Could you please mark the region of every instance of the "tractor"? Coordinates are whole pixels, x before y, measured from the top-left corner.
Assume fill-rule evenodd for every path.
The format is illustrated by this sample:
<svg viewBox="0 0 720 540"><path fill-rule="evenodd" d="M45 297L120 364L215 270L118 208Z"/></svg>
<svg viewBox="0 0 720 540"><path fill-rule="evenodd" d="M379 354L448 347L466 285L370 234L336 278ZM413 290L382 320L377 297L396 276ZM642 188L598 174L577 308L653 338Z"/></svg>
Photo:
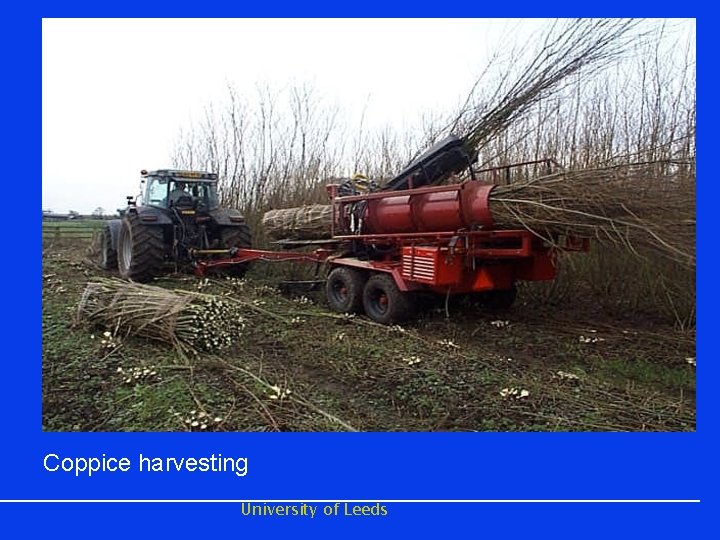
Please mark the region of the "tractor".
<svg viewBox="0 0 720 540"><path fill-rule="evenodd" d="M222 208L219 204L217 189L218 174L206 172L162 169L154 171L141 171L143 194L135 201L131 195L121 219L111 220L105 223L97 241L97 263L106 270L118 270L122 278L145 282L165 273L193 266L200 259L210 260L230 249L251 247L250 230L242 214L236 209ZM223 267L223 273L239 277L245 274L248 264Z"/></svg>

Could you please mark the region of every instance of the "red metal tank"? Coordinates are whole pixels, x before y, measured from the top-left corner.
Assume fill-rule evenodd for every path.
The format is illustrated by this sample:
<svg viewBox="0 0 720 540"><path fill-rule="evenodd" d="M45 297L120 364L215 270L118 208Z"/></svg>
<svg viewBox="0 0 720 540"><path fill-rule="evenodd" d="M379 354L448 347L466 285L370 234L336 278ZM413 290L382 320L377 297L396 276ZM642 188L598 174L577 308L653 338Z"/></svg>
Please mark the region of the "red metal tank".
<svg viewBox="0 0 720 540"><path fill-rule="evenodd" d="M493 222L489 207L489 194L495 185L482 183L475 181L467 181L460 184L394 192L372 194L367 199L367 207L364 218L364 234L378 234L449 231L481 227L486 228L491 227Z"/></svg>

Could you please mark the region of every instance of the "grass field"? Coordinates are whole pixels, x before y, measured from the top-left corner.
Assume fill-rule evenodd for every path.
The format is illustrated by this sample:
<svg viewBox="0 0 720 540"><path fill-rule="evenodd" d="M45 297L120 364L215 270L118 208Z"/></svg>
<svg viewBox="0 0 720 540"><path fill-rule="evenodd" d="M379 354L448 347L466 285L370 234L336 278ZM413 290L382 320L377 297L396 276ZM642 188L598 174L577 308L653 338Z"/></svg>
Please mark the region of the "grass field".
<svg viewBox="0 0 720 540"><path fill-rule="evenodd" d="M59 221L43 221L42 228L43 239L51 240L52 239L71 239L86 240L91 238L95 231L99 230L104 224L104 220L77 219L79 220Z"/></svg>
<svg viewBox="0 0 720 540"><path fill-rule="evenodd" d="M342 430L387 431L686 431L695 430L695 338L693 333L679 332L670 325L629 313L610 316L599 305L582 297L552 306L541 303L527 290L511 311L500 314L480 313L467 306L451 305L448 319L443 305L429 306L419 320L400 327L382 327L363 317L350 318L329 312L319 294L292 298L281 295L263 265L255 266L244 281L221 279L205 282L184 274L158 280L155 285L231 295L245 305L247 325L243 338L223 354L181 358L168 346L128 336L103 336L104 329L76 326L72 318L82 290L92 277L109 275L83 262L86 242L45 240L43 256L42 372L43 428L50 431L312 431Z"/></svg>

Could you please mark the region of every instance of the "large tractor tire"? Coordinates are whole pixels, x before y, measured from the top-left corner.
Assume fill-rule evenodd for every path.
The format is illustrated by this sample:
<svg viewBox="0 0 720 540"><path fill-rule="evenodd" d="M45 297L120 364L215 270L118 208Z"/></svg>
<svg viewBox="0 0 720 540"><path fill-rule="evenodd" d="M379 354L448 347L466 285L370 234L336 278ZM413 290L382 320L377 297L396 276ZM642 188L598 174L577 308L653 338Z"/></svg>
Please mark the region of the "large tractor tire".
<svg viewBox="0 0 720 540"><path fill-rule="evenodd" d="M244 224L233 227L227 227L221 230L221 243L224 248L250 248L252 244L251 232L249 226ZM251 263L244 263L227 266L222 269L223 274L237 277L243 277Z"/></svg>
<svg viewBox="0 0 720 540"><path fill-rule="evenodd" d="M332 270L328 276L325 289L327 301L330 308L334 311L342 313L357 313L362 311L363 301L363 291L367 278L362 271L357 270L350 268L341 266Z"/></svg>
<svg viewBox="0 0 720 540"><path fill-rule="evenodd" d="M136 214L129 214L123 221L118 241L118 264L119 272L122 278L141 282L147 281L160 274L163 264L165 248L163 240L163 231L161 227L144 224Z"/></svg>
<svg viewBox="0 0 720 540"><path fill-rule="evenodd" d="M400 291L390 274L376 274L369 279L365 285L363 295L363 303L366 314L375 321L382 324L390 324L409 319L413 313L415 303L413 293Z"/></svg>

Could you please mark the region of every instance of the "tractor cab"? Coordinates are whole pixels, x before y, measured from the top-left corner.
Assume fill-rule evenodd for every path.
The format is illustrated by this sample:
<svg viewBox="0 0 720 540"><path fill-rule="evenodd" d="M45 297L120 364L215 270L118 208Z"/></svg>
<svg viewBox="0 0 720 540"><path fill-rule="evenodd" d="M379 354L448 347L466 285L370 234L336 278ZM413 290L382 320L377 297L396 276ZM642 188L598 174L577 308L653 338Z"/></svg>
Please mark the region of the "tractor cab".
<svg viewBox="0 0 720 540"><path fill-rule="evenodd" d="M205 172L174 170L159 170L150 172L144 171L140 172L145 185L143 197L143 203L148 206L167 209L178 208L187 208L212 210L218 207L217 184L217 174Z"/></svg>

